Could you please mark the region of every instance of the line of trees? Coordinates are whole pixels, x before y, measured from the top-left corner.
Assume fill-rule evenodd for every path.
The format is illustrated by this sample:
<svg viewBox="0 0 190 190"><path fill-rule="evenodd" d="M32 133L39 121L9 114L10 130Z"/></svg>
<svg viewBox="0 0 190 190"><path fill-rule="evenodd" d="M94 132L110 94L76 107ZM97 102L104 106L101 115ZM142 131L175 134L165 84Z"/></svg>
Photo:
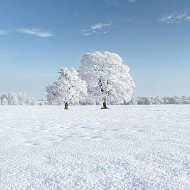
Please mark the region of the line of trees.
<svg viewBox="0 0 190 190"><path fill-rule="evenodd" d="M167 97L169 96L160 97L156 96L158 97L132 97L130 101L129 102L125 102L126 105L152 105L169 104L190 104L190 96L180 96L182 97L177 96Z"/></svg>
<svg viewBox="0 0 190 190"><path fill-rule="evenodd" d="M37 105L37 101L34 98L30 97L23 93L11 92L7 94L0 95L0 105Z"/></svg>
<svg viewBox="0 0 190 190"><path fill-rule="evenodd" d="M68 70L70 69L64 68L60 69L59 74L58 80L51 85L47 87L47 98L48 104L55 105L60 105L65 104L65 108L68 109L68 105L73 103L77 103L85 101L103 102L103 109L107 109L107 103L118 104L122 104L129 101L131 99L135 85L131 77L129 72L130 70L128 66L124 64L123 60L118 54L109 52L95 52L93 53L89 53L84 55L81 61L81 65L78 71L74 69Z"/></svg>
<svg viewBox="0 0 190 190"><path fill-rule="evenodd" d="M190 96L176 96L168 97L170 96L158 97L135 97L133 96L129 102L125 102L118 105L153 105L170 104L190 104ZM102 103L99 101L94 101L93 99L89 100L90 99L85 99L79 102L80 105L99 105ZM116 103L111 103L109 104L113 105Z"/></svg>
<svg viewBox="0 0 190 190"><path fill-rule="evenodd" d="M133 90L135 85L131 77L129 72L130 70L128 66L124 63L122 58L118 54L109 52L96 52L85 54L82 58L81 65L78 70L72 69L62 68L59 72L59 79L47 88L47 103L51 105L60 105L65 104L65 108L68 109L68 104L95 105L99 105L103 103L103 107L101 108L107 109L107 103L111 104L128 105L142 105L165 104L190 104L190 97L185 96L179 97L176 96L172 97L133 97Z"/></svg>
<svg viewBox="0 0 190 190"><path fill-rule="evenodd" d="M125 102L119 105L152 105L171 104L190 104L190 96L174 96L170 97L168 96L160 97L156 96L158 97L132 97L130 101L129 102ZM38 101L34 98L27 96L26 94L14 92L11 92L7 94L0 95L0 105L49 105L48 101L46 100L38 100ZM81 99L78 103L74 102L73 103L73 104L86 105L99 105L103 103L101 101L97 101L93 99L89 99L85 98L83 99ZM109 103L112 104L116 104L114 103Z"/></svg>
<svg viewBox="0 0 190 190"><path fill-rule="evenodd" d="M46 88L47 96L47 101L38 101L22 93L10 93L0 96L0 105L42 105L46 104L51 105L65 105L65 109L68 109L69 104L94 105L98 105L102 104L104 109L108 108L107 104L132 105L141 105L164 104L190 104L190 97L185 96L179 97L176 96L172 97L134 97L133 92L135 85L130 74L130 70L123 60L118 54L109 52L101 52L97 51L92 53L85 54L82 58L81 65L78 70L74 69L62 68L59 71L59 78Z"/></svg>

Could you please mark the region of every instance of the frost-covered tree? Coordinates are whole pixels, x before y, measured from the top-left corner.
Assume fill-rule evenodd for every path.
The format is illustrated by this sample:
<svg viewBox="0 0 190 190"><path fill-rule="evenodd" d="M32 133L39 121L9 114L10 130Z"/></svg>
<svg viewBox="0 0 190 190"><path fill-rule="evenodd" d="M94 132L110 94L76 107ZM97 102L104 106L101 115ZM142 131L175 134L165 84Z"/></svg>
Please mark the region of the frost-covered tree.
<svg viewBox="0 0 190 190"><path fill-rule="evenodd" d="M124 102L124 105L137 105L137 98L135 97L131 97L131 100L127 102Z"/></svg>
<svg viewBox="0 0 190 190"><path fill-rule="evenodd" d="M152 98L148 97L138 97L137 104L140 105L152 105L153 103L153 102Z"/></svg>
<svg viewBox="0 0 190 190"><path fill-rule="evenodd" d="M23 93L19 92L20 93L16 92L11 92L6 95L2 95L0 98L2 106L3 105L36 105L37 103L37 101L33 98L28 96Z"/></svg>
<svg viewBox="0 0 190 190"><path fill-rule="evenodd" d="M159 96L151 98L153 99L153 103L151 104L160 105L158 104L163 104L163 98L161 97L157 97Z"/></svg>
<svg viewBox="0 0 190 190"><path fill-rule="evenodd" d="M4 97L3 99L2 97L1 104L4 105L8 105L8 101L6 97Z"/></svg>
<svg viewBox="0 0 190 190"><path fill-rule="evenodd" d="M87 93L87 91L86 82L80 79L78 75L78 72L74 69L68 70L70 69L64 68L62 68L61 70L60 68L58 80L53 83L53 84L46 88L47 92L47 99L49 104L56 105L61 105L65 104L65 109L68 109L68 105L71 103L78 103L80 99L86 95Z"/></svg>
<svg viewBox="0 0 190 190"><path fill-rule="evenodd" d="M8 98L7 96L8 100L8 104L11 105L19 105L19 103L18 94L13 92L9 92L11 93L8 93Z"/></svg>
<svg viewBox="0 0 190 190"><path fill-rule="evenodd" d="M81 61L81 66L79 69L80 77L87 82L88 93L90 98L94 99L98 102L103 101L103 108L107 108L107 102L114 104L121 104L130 101L131 97L133 93L133 89L135 85L129 73L129 66L125 65L122 58L118 54L109 52L97 52L85 54Z"/></svg>
<svg viewBox="0 0 190 190"><path fill-rule="evenodd" d="M182 104L190 104L190 97L186 96L182 96L181 101Z"/></svg>
<svg viewBox="0 0 190 190"><path fill-rule="evenodd" d="M8 105L7 97L4 93L3 95L0 95L0 101L2 106L4 104L2 103L4 98L5 99L6 99Z"/></svg>

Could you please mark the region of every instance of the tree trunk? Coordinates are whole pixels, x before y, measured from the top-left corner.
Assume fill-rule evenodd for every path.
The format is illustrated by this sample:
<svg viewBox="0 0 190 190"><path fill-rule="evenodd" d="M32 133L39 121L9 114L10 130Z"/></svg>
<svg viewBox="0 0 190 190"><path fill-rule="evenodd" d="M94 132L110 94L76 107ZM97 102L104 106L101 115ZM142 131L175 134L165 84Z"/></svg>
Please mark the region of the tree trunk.
<svg viewBox="0 0 190 190"><path fill-rule="evenodd" d="M108 109L107 104L107 102L105 101L103 101L103 105L102 109Z"/></svg>
<svg viewBox="0 0 190 190"><path fill-rule="evenodd" d="M65 109L68 109L68 104L69 106L68 102L65 102Z"/></svg>

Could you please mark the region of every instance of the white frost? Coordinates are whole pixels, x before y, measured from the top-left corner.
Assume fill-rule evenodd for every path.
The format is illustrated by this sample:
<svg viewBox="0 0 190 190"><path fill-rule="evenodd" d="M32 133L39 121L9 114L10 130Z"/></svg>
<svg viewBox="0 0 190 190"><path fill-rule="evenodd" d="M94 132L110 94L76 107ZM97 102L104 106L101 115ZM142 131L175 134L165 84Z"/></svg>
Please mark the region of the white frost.
<svg viewBox="0 0 190 190"><path fill-rule="evenodd" d="M25 106L21 107L13 106L0 106L0 189L5 190L29 190L33 189L38 190L130 190L190 190L190 184L190 105L174 105L164 106L110 106L110 110L102 110L97 106L75 106L71 107L70 111L65 111L62 106Z"/></svg>
<svg viewBox="0 0 190 190"><path fill-rule="evenodd" d="M79 71L81 78L87 82L88 94L89 95L88 99L96 100L96 104L105 99L110 103L115 104L121 104L130 101L133 93L133 89L135 85L133 81L129 72L129 67L123 63L122 58L118 54L109 52L98 52L85 54L82 59L81 64Z"/></svg>
<svg viewBox="0 0 190 190"><path fill-rule="evenodd" d="M76 70L74 69L70 70L67 68L61 68L59 72L59 76L58 80L48 87L47 88L47 99L49 104L57 105L61 105L65 103L65 102L74 103L78 103L80 99L87 94L86 82L80 79Z"/></svg>

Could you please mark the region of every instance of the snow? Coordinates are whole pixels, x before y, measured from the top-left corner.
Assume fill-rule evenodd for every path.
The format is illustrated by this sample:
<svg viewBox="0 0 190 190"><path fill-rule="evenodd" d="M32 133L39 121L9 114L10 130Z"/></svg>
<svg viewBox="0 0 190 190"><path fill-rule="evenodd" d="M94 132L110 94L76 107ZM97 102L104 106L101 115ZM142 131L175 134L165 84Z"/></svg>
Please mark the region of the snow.
<svg viewBox="0 0 190 190"><path fill-rule="evenodd" d="M164 190L190 190L190 105L160 105L158 106L110 106L110 110L101 110L99 106L73 106L68 110L64 110L62 106L0 106L0 189L5 190L68 190Z"/></svg>

